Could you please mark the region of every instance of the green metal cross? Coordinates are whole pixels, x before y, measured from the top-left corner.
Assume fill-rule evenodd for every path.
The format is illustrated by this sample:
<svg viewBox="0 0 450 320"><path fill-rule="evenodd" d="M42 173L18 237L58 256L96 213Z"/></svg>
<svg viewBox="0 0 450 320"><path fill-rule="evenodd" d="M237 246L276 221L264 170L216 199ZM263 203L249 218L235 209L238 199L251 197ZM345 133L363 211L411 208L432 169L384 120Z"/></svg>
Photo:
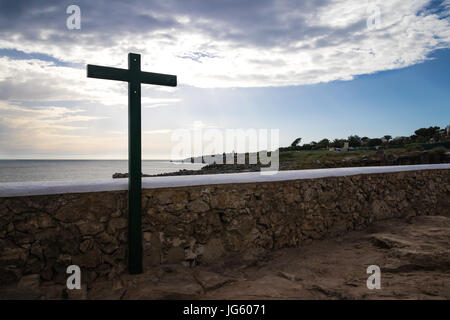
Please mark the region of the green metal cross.
<svg viewBox="0 0 450 320"><path fill-rule="evenodd" d="M116 68L91 65L87 65L87 77L102 79L115 80L128 82L128 139L129 193L129 215L128 230L129 250L128 254L129 270L129 274L137 274L142 273L142 251L141 192L142 187L141 152L141 83L168 86L177 86L177 77L173 75L145 72L141 71L140 54L128 53L128 70Z"/></svg>

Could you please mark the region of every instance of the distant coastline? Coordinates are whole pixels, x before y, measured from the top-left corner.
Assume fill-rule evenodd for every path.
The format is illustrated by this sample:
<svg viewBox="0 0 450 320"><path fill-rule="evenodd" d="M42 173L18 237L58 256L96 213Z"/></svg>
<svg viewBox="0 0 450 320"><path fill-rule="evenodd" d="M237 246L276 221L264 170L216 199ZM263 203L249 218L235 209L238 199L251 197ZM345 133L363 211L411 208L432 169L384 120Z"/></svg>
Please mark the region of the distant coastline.
<svg viewBox="0 0 450 320"><path fill-rule="evenodd" d="M88 159L84 160L66 159L62 160L46 159L0 159L0 183L9 182L48 181L69 181L86 180L111 179L114 172L128 172L128 160L100 160ZM204 166L204 164L176 163L169 160L142 160L142 172L149 174L159 174L179 171L181 169L197 170Z"/></svg>

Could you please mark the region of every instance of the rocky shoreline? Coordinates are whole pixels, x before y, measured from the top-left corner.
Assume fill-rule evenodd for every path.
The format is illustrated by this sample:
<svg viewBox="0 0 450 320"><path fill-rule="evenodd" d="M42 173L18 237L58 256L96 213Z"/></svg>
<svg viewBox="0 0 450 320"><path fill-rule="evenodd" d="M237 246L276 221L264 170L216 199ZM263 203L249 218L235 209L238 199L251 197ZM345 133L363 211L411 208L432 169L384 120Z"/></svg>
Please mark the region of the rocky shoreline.
<svg viewBox="0 0 450 320"><path fill-rule="evenodd" d="M128 178L129 174L127 173L114 173L112 176L113 179L122 178ZM142 177L151 177L151 175L146 174L142 174Z"/></svg>
<svg viewBox="0 0 450 320"><path fill-rule="evenodd" d="M288 159L284 159L281 153L279 170L317 169L322 168L355 167L374 166L408 165L427 164L450 163L450 152L418 151L409 152L404 154L398 154L388 153L383 150L379 150L372 155L352 158L352 153L348 153L349 159L326 159L322 161L318 160L308 167L304 167L299 168L299 162ZM259 171L264 167L268 167L271 165L251 164L217 164L213 163L205 166L198 170L191 170L183 169L178 171L153 175L142 174L142 177L174 176L187 175L215 174L228 173L253 172ZM128 178L128 173L114 173L112 178Z"/></svg>

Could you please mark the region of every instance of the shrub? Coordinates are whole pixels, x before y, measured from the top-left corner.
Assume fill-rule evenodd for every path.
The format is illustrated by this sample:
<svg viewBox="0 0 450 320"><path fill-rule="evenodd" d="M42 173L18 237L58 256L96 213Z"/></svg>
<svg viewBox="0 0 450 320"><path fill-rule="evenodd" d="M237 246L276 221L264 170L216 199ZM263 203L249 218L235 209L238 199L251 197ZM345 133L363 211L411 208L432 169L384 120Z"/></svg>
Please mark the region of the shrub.
<svg viewBox="0 0 450 320"><path fill-rule="evenodd" d="M409 151L422 151L424 150L423 146L422 146L418 144L410 144L406 146L406 150Z"/></svg>
<svg viewBox="0 0 450 320"><path fill-rule="evenodd" d="M441 146L437 147L436 147L430 150L430 152L437 154L444 154L448 151L447 150L445 147Z"/></svg>

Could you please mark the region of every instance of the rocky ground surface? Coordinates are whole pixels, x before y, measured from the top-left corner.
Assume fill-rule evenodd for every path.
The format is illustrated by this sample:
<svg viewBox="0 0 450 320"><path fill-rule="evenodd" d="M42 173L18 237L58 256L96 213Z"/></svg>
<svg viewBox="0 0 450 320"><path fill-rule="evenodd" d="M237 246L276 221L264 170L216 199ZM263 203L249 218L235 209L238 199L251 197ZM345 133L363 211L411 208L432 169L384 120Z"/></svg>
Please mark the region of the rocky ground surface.
<svg viewBox="0 0 450 320"><path fill-rule="evenodd" d="M374 224L370 228L363 231L352 232L343 237L315 241L298 248L288 248L274 251L254 250L235 257L219 261L213 265L198 266L190 268L179 265L159 265L140 275L124 275L117 279L99 279L89 288L68 291L64 286L51 283L40 283L39 279L31 277L22 279L18 285L0 288L0 298L7 299L186 299L450 299L450 217L438 216L423 216L400 220L388 220ZM381 269L381 289L369 290L366 285L366 281L369 276L366 272L368 265L378 265Z"/></svg>

